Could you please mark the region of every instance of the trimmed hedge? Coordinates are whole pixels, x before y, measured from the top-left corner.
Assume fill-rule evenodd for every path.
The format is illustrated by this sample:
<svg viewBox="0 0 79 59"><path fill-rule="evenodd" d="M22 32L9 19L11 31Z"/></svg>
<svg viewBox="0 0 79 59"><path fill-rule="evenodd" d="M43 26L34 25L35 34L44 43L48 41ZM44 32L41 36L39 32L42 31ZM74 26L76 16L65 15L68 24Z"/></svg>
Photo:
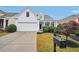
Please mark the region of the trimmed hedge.
<svg viewBox="0 0 79 59"><path fill-rule="evenodd" d="M9 32L16 32L17 28L16 25L12 24L11 24L5 29Z"/></svg>

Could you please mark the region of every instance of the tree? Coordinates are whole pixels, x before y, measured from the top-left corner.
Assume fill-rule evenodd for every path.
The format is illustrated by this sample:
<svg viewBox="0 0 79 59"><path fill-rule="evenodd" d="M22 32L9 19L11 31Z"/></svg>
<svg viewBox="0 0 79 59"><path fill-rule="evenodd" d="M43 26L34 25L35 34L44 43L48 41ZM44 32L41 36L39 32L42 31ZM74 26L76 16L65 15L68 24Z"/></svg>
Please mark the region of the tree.
<svg viewBox="0 0 79 59"><path fill-rule="evenodd" d="M67 40L69 35L71 34L72 30L73 29L66 28L63 32L63 33L66 37L66 41Z"/></svg>

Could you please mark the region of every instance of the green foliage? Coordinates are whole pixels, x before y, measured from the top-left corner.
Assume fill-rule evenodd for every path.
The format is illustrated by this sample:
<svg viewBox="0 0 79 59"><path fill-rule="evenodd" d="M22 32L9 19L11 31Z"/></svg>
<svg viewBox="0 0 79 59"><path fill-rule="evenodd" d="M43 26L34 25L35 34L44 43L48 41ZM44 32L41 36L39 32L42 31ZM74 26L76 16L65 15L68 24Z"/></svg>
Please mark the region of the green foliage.
<svg viewBox="0 0 79 59"><path fill-rule="evenodd" d="M54 32L54 27L52 26L49 27L49 32L52 32L50 33Z"/></svg>
<svg viewBox="0 0 79 59"><path fill-rule="evenodd" d="M5 29L9 32L16 32L17 28L16 25L12 24L11 24Z"/></svg>
<svg viewBox="0 0 79 59"><path fill-rule="evenodd" d="M58 30L64 29L63 25L60 25L60 23L57 27Z"/></svg>
<svg viewBox="0 0 79 59"><path fill-rule="evenodd" d="M43 32L48 32L48 26L44 26L46 27L43 27Z"/></svg>
<svg viewBox="0 0 79 59"><path fill-rule="evenodd" d="M54 27L54 31L56 32L60 30L60 28L58 27Z"/></svg>
<svg viewBox="0 0 79 59"><path fill-rule="evenodd" d="M43 32L50 32L50 33L54 32L54 27L52 26L48 27L50 26L47 26L43 27Z"/></svg>

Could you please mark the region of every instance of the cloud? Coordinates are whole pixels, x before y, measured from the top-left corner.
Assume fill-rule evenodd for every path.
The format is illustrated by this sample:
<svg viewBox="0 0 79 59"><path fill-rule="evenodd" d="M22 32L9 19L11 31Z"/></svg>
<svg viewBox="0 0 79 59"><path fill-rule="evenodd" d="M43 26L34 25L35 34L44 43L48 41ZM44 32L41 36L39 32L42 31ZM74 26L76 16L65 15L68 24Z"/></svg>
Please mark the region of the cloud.
<svg viewBox="0 0 79 59"><path fill-rule="evenodd" d="M73 10L71 11L75 14L79 14L79 10Z"/></svg>

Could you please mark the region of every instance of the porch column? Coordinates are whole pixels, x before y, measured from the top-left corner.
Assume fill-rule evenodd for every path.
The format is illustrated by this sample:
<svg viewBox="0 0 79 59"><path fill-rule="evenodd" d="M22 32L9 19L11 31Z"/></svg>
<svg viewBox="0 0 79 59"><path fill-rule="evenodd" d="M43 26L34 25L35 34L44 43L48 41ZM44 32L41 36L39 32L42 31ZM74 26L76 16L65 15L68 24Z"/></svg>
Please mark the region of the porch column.
<svg viewBox="0 0 79 59"><path fill-rule="evenodd" d="M58 26L58 22L56 20L54 23L54 27L57 27Z"/></svg>
<svg viewBox="0 0 79 59"><path fill-rule="evenodd" d="M45 20L43 25L44 27L45 25Z"/></svg>
<svg viewBox="0 0 79 59"><path fill-rule="evenodd" d="M6 28L5 24L6 26L6 20L4 18L3 25L4 30Z"/></svg>
<svg viewBox="0 0 79 59"><path fill-rule="evenodd" d="M49 23L49 26L51 26L51 20Z"/></svg>

